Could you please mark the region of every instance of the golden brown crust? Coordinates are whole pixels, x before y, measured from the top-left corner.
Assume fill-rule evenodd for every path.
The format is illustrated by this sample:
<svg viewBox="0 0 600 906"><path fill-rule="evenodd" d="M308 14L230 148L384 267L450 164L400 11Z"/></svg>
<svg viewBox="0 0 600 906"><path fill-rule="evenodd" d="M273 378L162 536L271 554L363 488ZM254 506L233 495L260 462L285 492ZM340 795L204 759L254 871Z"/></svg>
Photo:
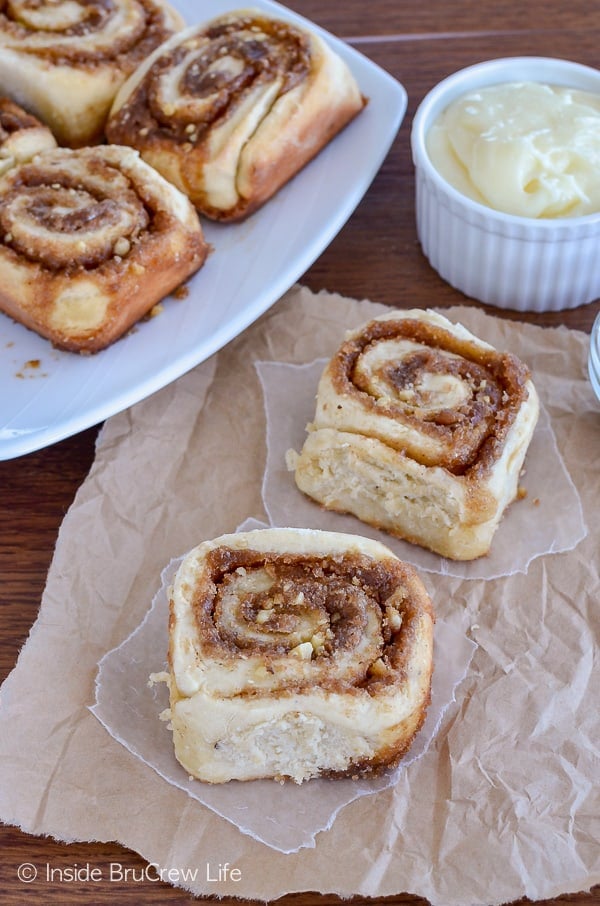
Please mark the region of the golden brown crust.
<svg viewBox="0 0 600 906"><path fill-rule="evenodd" d="M42 125L38 119L13 102L8 98L4 97L0 97L0 141L3 142L9 137L16 133L26 129L37 128Z"/></svg>
<svg viewBox="0 0 600 906"><path fill-rule="evenodd" d="M0 309L61 348L76 351L95 352L109 345L204 263L207 251L198 219L187 199L144 163L132 149L112 146L76 150L58 149L39 155L34 161L11 170L0 183Z"/></svg>
<svg viewBox="0 0 600 906"><path fill-rule="evenodd" d="M319 776L335 779L342 779L350 777L354 780L369 776L375 777L398 766L404 756L408 753L417 734L424 724L431 701L431 696L429 692L423 700L421 707L417 709L399 724L396 729L397 739L394 743L381 747L375 756L369 758L357 759L350 768L343 771L324 771Z"/></svg>
<svg viewBox="0 0 600 906"><path fill-rule="evenodd" d="M433 610L428 594L413 568L395 558L387 548L357 537L286 529L244 533L207 542L187 555L176 577L170 603L171 718L175 734L176 754L190 773L210 782L271 776L292 777L298 782L311 776L351 776L373 772L394 763L406 752L425 717L431 686ZM271 741L257 762L265 737ZM235 725L235 735L223 728Z"/></svg>
<svg viewBox="0 0 600 906"><path fill-rule="evenodd" d="M69 4L31 4L21 0L0 4L0 90L38 115L52 130L62 145L76 147L101 140L106 118L117 91L126 79L153 50L184 25L182 17L164 0L92 0L86 3L76 0Z"/></svg>
<svg viewBox="0 0 600 906"><path fill-rule="evenodd" d="M28 161L38 153L56 147L56 141L50 130L35 117L6 97L0 97L0 176L14 165Z"/></svg>
<svg viewBox="0 0 600 906"><path fill-rule="evenodd" d="M188 194L200 212L214 219L237 220L257 209L329 142L364 106L364 101L347 67L320 39L286 22L252 10L241 10L180 33L155 52L119 92L107 123L108 140L137 147L144 158Z"/></svg>

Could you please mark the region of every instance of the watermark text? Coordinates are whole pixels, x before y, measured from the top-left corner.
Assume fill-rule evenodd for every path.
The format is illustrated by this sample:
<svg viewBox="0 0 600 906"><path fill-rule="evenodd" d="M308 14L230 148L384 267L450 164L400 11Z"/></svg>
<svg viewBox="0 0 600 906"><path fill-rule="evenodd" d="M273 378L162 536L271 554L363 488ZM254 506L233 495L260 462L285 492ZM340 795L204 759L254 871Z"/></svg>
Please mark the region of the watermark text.
<svg viewBox="0 0 600 906"><path fill-rule="evenodd" d="M24 884L40 883L55 884L72 884L127 883L139 884L163 882L175 885L205 882L216 885L231 882L236 883L242 880L242 870L227 862L207 862L200 866L176 867L162 867L157 863L151 862L144 866L127 866L119 862L111 862L104 866L93 865L89 862L60 865L45 863L39 865L26 861L17 867L17 878Z"/></svg>

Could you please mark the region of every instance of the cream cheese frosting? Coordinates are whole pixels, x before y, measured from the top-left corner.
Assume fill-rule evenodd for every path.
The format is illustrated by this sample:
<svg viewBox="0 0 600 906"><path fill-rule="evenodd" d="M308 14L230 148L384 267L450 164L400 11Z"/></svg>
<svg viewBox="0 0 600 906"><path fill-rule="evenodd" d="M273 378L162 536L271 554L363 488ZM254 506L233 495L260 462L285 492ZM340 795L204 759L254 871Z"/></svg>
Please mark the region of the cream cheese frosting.
<svg viewBox="0 0 600 906"><path fill-rule="evenodd" d="M532 218L548 218L580 216L600 211L600 95L564 87L526 81L497 84L470 92L452 102L433 125L426 138L427 151L435 168L456 189L473 200L505 213Z"/></svg>

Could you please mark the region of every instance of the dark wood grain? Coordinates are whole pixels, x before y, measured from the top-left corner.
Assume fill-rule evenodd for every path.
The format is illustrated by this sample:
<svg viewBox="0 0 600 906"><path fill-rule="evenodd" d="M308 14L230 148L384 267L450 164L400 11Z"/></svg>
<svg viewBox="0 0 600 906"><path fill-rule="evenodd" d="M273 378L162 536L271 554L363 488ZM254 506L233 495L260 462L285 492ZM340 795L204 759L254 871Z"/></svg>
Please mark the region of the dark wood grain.
<svg viewBox="0 0 600 906"><path fill-rule="evenodd" d="M346 38L358 35L382 36L393 35L401 37L413 35L429 38L462 34L496 34L509 31L530 32L540 35L553 30L580 29L588 25L593 27L597 15L593 4L586 0L565 3L561 0L547 0L543 2L518 3L513 0L500 0L494 3L477 0L453 0L452 4L443 0L432 0L426 3L408 2L401 0L377 0L368 4L352 2L339 3L320 0L290 0L286 5L339 36Z"/></svg>
<svg viewBox="0 0 600 906"><path fill-rule="evenodd" d="M482 3L477 0L436 0L418 4L386 0L331 2L320 0L294 0L289 6L349 41L405 84L409 99L407 115L388 157L354 216L301 280L314 290L325 289L401 307L475 304L443 282L429 266L418 245L414 222L414 184L409 142L410 126L418 103L428 89L447 74L481 59L524 54L564 57L597 66L600 35L597 16L591 21L593 5L586 0L564 3L559 0L533 0L526 4L512 2ZM4 679L13 667L36 615L61 522L93 460L98 426L44 450L0 464L0 680ZM4 906L27 904L125 903L168 904L179 906L193 902L192 896L160 882L141 880L147 865L141 857L113 843L74 843L68 846L48 839L28 836L13 827L0 827L0 900ZM45 881L46 866L59 871L76 866L99 868L105 877L111 862L130 870L130 881L101 883ZM596 302L578 309L549 315L519 314L489 309L495 314L550 326L562 324L588 332L600 307ZM542 906L599 906L600 888L543 901ZM308 892L282 897L281 906L338 906L340 899ZM17 869L23 862L33 863L41 874L38 882L26 886L18 880ZM405 893L376 901L397 906L426 906L426 900ZM375 902L358 896L350 902L355 906ZM218 902L230 906L235 902L226 897Z"/></svg>

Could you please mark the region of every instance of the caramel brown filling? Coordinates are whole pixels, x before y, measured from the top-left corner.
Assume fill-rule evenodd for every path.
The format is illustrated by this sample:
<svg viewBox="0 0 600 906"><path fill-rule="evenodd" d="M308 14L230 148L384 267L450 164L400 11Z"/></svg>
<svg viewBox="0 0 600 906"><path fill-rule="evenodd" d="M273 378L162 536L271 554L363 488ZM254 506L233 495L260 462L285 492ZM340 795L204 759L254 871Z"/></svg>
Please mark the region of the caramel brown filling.
<svg viewBox="0 0 600 906"><path fill-rule="evenodd" d="M193 610L203 651L219 662L259 653L269 673L283 656L298 655L307 662L323 687L333 690L357 688L375 689L374 684L397 682L403 670L419 610L410 593L412 569L397 560L376 561L358 553L330 556L265 553L221 547L210 552L207 557L209 576L195 591ZM301 676L291 682L290 687L301 687L307 680Z"/></svg>
<svg viewBox="0 0 600 906"><path fill-rule="evenodd" d="M244 96L258 85L279 80L278 96L290 90L307 76L310 69L310 50L308 37L289 24L258 17L242 17L208 28L158 58L123 109L116 114L111 125L111 136L114 141L124 140L132 132L194 144L200 142L212 125L231 115Z"/></svg>
<svg viewBox="0 0 600 906"><path fill-rule="evenodd" d="M94 65L118 58L126 58L131 69L174 32L167 26L163 10L149 0L73 0L51 6L38 0L0 0L0 29L7 47L47 59L57 64Z"/></svg>
<svg viewBox="0 0 600 906"><path fill-rule="evenodd" d="M281 75L284 80L281 90L282 94L290 90L306 76L310 67L310 55L307 37L292 26L281 21L256 17L245 17L207 30L207 36L215 45L218 53L223 53L222 48L239 51L248 64L253 66L257 74L262 72L272 78L276 75ZM236 37L241 32L240 40Z"/></svg>
<svg viewBox="0 0 600 906"><path fill-rule="evenodd" d="M117 169L99 160L75 161L70 159L64 163L55 161L25 165L16 173L0 199L0 228L4 245L33 262L39 263L49 270L70 272L97 267L106 261L124 257L143 237L145 231L152 228L152 217L127 177Z"/></svg>
<svg viewBox="0 0 600 906"><path fill-rule="evenodd" d="M527 393L528 370L515 356L484 348L456 337L442 328L410 319L371 321L360 334L344 343L332 361L331 371L334 388L340 396L349 395L357 398L366 409L396 420L444 444L444 452L440 455L439 464L455 474L480 474L489 469L498 456L505 438ZM398 359L378 362L374 369L361 370L361 363L380 342L405 338L418 346ZM447 377L452 385L461 387L458 404L431 404L432 393L429 389L431 375ZM374 391L372 384L385 388L385 392Z"/></svg>

